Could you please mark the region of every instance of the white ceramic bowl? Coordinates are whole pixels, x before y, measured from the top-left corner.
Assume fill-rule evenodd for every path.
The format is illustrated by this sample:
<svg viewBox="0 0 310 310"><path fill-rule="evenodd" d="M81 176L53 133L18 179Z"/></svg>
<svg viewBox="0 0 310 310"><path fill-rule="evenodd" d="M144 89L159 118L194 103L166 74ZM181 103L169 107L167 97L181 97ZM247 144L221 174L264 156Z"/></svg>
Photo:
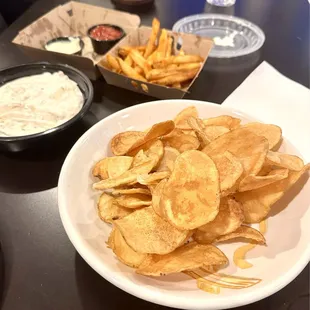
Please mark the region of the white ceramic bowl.
<svg viewBox="0 0 310 310"><path fill-rule="evenodd" d="M68 154L61 171L58 187L58 196L60 215L67 234L78 252L92 268L107 280L121 289L140 298L159 304L172 307L186 309L225 309L251 303L264 298L276 292L292 281L303 269L308 263L310 256L310 183L304 178L273 207L268 223L268 230L266 236L268 246L258 246L248 254L248 260L253 264L253 268L242 270L237 268L231 260L230 265L223 272L230 274L263 279L260 283L250 288L238 290L222 289L220 295L212 295L197 289L195 281L182 274L173 275L157 278L151 278L135 274L133 270L127 267L118 261L111 250L107 248L105 243L111 229L109 225L101 221L97 215L96 204L99 193L92 190L91 186L94 181L90 172L94 163L103 157L111 154L109 150L109 141L117 133L127 130L143 130L150 127L154 123L173 118L180 110L190 105L195 105L203 118L226 114L239 117L246 122L254 119L239 112L210 103L186 100L164 100L137 105L120 111L102 120L86 132L77 142ZM242 244L236 243L219 246L231 259L234 250ZM282 150L296 155L296 149L284 139ZM282 209L281 213L277 214Z"/></svg>

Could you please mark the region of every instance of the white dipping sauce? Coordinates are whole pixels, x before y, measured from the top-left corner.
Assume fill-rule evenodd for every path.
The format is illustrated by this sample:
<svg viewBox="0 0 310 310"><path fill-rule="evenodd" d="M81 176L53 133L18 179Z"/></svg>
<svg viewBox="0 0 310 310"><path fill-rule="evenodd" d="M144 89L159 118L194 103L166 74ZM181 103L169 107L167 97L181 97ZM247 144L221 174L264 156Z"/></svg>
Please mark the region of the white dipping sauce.
<svg viewBox="0 0 310 310"><path fill-rule="evenodd" d="M68 78L62 71L52 73L46 73L20 78L10 82L0 87L0 136L22 136L41 132L59 125L67 121L77 114L82 108L84 99L83 95L76 83Z"/></svg>
<svg viewBox="0 0 310 310"><path fill-rule="evenodd" d="M68 40L61 40L50 43L45 45L45 49L49 51L67 54L74 54L80 51L81 49L80 42L80 38L68 37Z"/></svg>
<svg viewBox="0 0 310 310"><path fill-rule="evenodd" d="M234 32L229 35L222 37L218 37L218 36L213 38L214 43L218 46L229 47L233 47L235 46L234 41L234 39L237 34L237 32Z"/></svg>

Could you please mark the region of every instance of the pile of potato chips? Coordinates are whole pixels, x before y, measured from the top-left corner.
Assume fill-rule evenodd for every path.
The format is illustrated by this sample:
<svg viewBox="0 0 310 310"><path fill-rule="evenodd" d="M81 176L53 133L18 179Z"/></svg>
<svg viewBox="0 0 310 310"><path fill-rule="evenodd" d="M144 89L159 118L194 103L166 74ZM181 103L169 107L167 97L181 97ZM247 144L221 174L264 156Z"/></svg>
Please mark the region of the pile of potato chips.
<svg viewBox="0 0 310 310"><path fill-rule="evenodd" d="M185 52L181 49L178 54L174 54L174 47L175 43L173 37L169 35L166 29L160 30L160 23L155 17L152 24L152 31L149 39L146 45L140 46L123 46L118 49L118 58L108 53L106 60L108 61L102 65L115 72L123 74L131 78L146 82L177 88L183 88L188 86L190 80L194 78L202 66L203 58L198 55L185 55Z"/></svg>
<svg viewBox="0 0 310 310"><path fill-rule="evenodd" d="M94 189L102 191L98 204L99 217L114 226L107 243L121 262L136 269L139 274L155 276L191 270L201 267L208 268L220 268L228 263L227 257L214 244L241 237L259 244L265 244L265 238L260 232L245 224L258 223L267 216L273 204L310 168L310 164L306 165L296 156L274 151L279 147L282 140L282 132L278 126L256 123L241 124L240 119L225 115L201 120L195 107L191 106L180 112L175 119L156 124L145 132L131 131L119 133L111 140L111 150L115 156L102 159L94 167L92 173L101 180L93 184Z"/></svg>

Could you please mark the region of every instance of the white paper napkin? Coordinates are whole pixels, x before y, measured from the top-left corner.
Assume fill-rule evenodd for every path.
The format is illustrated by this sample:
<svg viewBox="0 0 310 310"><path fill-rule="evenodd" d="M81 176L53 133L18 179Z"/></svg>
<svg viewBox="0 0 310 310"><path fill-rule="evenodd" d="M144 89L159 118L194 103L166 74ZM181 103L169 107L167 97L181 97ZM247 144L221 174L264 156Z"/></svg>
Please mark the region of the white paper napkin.
<svg viewBox="0 0 310 310"><path fill-rule="evenodd" d="M281 74L269 64L265 62L258 66L240 86L224 101L223 105L232 107L236 109L244 112L264 122L279 125L283 131L283 136L287 138L300 152L306 160L310 161L310 89L307 88L289 79Z"/></svg>

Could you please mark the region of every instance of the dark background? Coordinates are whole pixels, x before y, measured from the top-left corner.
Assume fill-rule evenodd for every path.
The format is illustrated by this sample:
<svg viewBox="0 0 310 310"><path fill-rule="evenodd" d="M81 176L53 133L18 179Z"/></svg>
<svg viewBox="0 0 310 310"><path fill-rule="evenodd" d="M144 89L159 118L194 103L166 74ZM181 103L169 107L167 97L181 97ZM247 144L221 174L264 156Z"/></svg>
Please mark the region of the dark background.
<svg viewBox="0 0 310 310"><path fill-rule="evenodd" d="M4 310L45 310L126 309L164 309L163 307L148 303L127 294L108 283L91 269L77 253L66 236L59 217L57 202L57 182L62 163L70 148L83 132L99 120L114 112L131 105L151 100L151 98L107 85L103 80L94 82L95 96L92 108L83 121L70 129L57 143L15 154L0 153L0 237L4 254L5 276L1 278L4 293L2 297ZM224 10L209 6L204 0L157 0L155 8L139 12L143 24L150 25L153 16L158 16L164 27L170 28L181 17L202 12L217 12L231 14L243 17L259 25L266 33L266 41L260 53L246 57L225 62L208 61L204 70L195 83L187 98L204 100L220 103L247 77L262 60L266 60L283 74L309 88L309 3L305 0L238 0L235 6ZM57 5L66 1L58 0L41 0L24 13L23 5L27 5L32 1L0 0L0 10L9 24L18 14L23 13L11 26L0 35L0 68L31 61L14 46L10 42L22 28ZM309 310L309 265L291 284L273 296L251 305L239 308L243 310L265 309L270 310ZM89 0L85 2L114 8L109 0Z"/></svg>

